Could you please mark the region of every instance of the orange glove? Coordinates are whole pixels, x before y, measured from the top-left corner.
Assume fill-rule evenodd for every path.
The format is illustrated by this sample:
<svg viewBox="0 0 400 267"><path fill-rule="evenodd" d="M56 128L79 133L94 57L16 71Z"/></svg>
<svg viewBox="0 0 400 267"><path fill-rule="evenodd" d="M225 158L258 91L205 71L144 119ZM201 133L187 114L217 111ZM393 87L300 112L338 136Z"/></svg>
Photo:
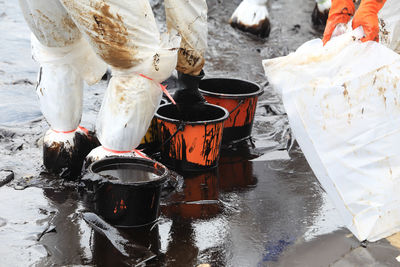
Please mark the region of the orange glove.
<svg viewBox="0 0 400 267"><path fill-rule="evenodd" d="M354 5L353 0L332 0L332 4L330 10L327 22L324 33L323 40L324 45L330 40L333 32L338 24L343 23L347 23L351 18L354 14L355 10L355 6Z"/></svg>
<svg viewBox="0 0 400 267"><path fill-rule="evenodd" d="M382 8L386 1L387 0L362 0L362 1L354 16L352 24L353 29L358 28L356 27L362 26L364 31L365 35L361 40L363 42L372 40L379 42L379 28L378 11Z"/></svg>

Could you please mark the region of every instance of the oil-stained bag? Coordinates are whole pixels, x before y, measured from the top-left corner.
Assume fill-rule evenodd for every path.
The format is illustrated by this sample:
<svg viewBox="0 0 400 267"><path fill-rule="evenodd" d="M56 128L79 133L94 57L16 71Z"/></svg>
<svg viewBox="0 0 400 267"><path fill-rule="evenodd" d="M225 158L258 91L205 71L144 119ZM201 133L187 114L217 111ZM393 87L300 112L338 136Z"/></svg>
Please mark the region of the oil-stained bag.
<svg viewBox="0 0 400 267"><path fill-rule="evenodd" d="M263 61L265 72L271 84L281 95L294 134L307 160L319 181L336 206L346 225L359 240L375 241L400 231L400 56L381 44L374 42L361 43L358 39L363 36L363 29L359 28L332 39L324 47L320 39L309 41L287 56Z"/></svg>

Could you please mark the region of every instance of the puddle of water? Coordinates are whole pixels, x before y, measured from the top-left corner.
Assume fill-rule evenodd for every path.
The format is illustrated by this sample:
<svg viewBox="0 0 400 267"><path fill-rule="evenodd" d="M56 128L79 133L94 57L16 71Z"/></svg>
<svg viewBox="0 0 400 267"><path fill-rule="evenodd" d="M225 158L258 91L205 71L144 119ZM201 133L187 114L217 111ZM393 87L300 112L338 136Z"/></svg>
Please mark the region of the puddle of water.
<svg viewBox="0 0 400 267"><path fill-rule="evenodd" d="M51 209L48 202L43 194L43 190L38 188L32 188L26 189L24 195L10 187L0 187L0 256L2 259L2 263L7 263L8 266L17 266L23 263L26 265L32 265L39 261L42 257L47 257L48 253L45 246L38 242L43 232L47 229L53 215L54 210Z"/></svg>

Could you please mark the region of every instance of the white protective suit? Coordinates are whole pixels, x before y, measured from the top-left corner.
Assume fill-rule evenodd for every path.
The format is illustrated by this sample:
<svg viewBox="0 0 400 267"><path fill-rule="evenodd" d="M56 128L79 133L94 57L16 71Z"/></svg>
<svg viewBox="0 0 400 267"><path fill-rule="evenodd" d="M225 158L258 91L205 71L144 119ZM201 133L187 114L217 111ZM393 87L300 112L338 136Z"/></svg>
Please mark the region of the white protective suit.
<svg viewBox="0 0 400 267"><path fill-rule="evenodd" d="M207 43L207 6L205 0L165 0L168 34L160 35L150 4L146 0L19 0L25 18L33 33L32 41L33 57L41 64L41 73L37 89L42 111L52 130L48 132L49 137L44 141L70 143L81 119L82 109L82 96L83 80L90 84L96 83L106 71L106 63L111 67L112 75L101 107L96 126L97 135L102 146L92 151L91 155L96 158L111 154L132 154L133 149L137 147L145 134L162 96L160 83L170 76L175 67L183 73L198 75L204 64L204 54Z"/></svg>

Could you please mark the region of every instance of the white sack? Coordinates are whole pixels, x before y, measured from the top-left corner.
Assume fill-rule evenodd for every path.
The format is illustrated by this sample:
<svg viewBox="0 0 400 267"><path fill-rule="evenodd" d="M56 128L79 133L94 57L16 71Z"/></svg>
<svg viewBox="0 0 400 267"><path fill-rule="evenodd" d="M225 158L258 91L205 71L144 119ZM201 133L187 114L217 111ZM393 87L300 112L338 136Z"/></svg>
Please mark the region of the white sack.
<svg viewBox="0 0 400 267"><path fill-rule="evenodd" d="M176 69L183 73L191 75L198 75L204 66L205 61L204 57L207 46L207 37L208 33L207 20L207 4L205 0L164 0L168 31L174 29L178 31L182 38L178 56L178 63Z"/></svg>
<svg viewBox="0 0 400 267"><path fill-rule="evenodd" d="M333 38L324 48L321 39L313 40L304 44L295 52L287 56L263 61L266 74L273 87L282 94L282 99L294 134L307 160L321 184L333 201L347 226L359 240L374 241L400 231L400 56L377 42L360 43L357 39L362 37L363 33L360 28L355 31Z"/></svg>
<svg viewBox="0 0 400 267"><path fill-rule="evenodd" d="M385 4L378 14L380 21L380 41L387 46L398 53L400 53L400 2L397 0L387 0Z"/></svg>

